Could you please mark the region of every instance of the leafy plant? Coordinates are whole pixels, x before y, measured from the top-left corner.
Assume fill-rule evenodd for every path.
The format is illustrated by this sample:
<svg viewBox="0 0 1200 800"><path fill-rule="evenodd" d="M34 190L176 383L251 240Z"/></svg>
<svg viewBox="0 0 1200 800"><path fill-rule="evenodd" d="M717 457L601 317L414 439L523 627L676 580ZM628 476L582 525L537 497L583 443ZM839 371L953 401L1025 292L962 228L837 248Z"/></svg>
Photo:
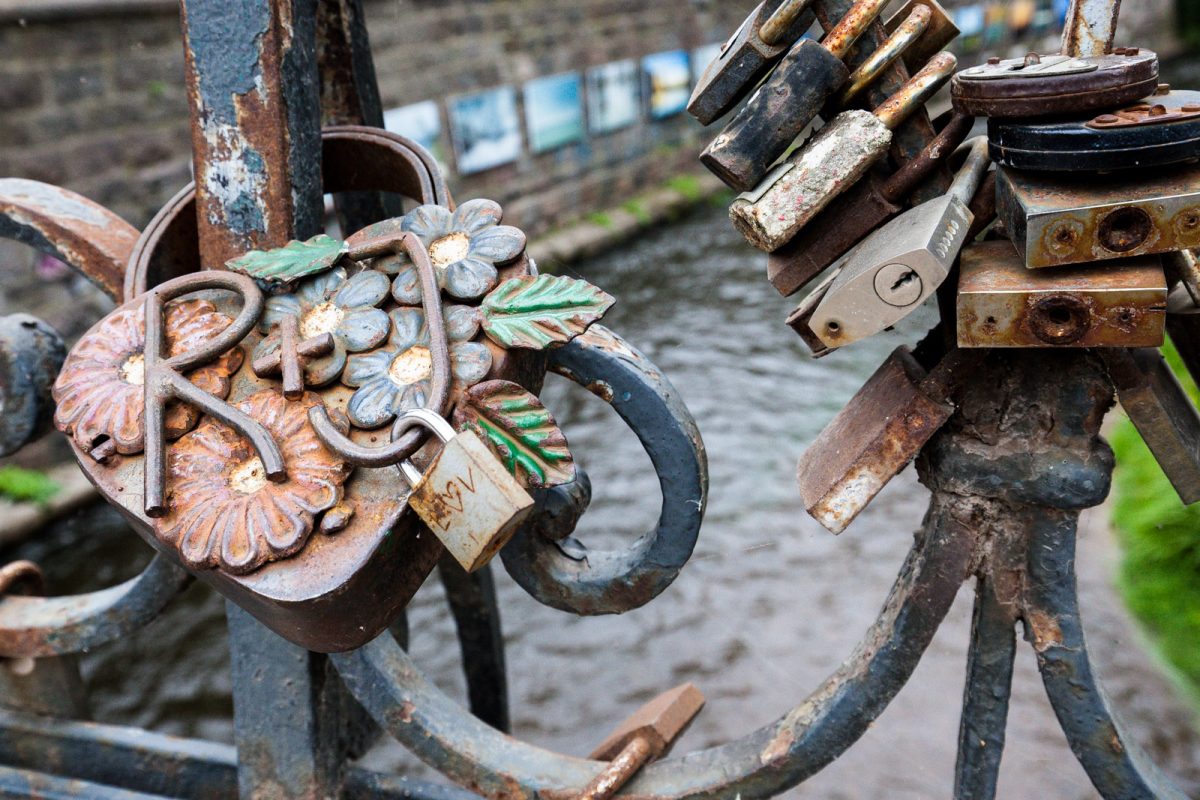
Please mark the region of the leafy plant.
<svg viewBox="0 0 1200 800"><path fill-rule="evenodd" d="M1131 422L1123 419L1110 438L1118 460L1114 486L1113 520L1123 552L1117 585L1126 603L1148 633L1158 651L1185 681L1194 701L1200 703L1200 504L1185 508ZM1194 402L1200 395L1173 347L1167 346L1164 353Z"/></svg>
<svg viewBox="0 0 1200 800"><path fill-rule="evenodd" d="M0 496L14 502L31 502L40 505L45 505L57 494L61 487L44 473L12 466L0 467Z"/></svg>

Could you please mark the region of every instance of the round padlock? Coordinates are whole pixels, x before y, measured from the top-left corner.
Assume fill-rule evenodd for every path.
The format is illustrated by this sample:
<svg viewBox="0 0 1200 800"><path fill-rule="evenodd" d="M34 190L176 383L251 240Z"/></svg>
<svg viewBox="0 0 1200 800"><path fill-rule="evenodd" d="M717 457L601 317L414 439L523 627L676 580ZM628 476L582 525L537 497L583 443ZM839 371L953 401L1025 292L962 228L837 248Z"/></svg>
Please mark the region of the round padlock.
<svg viewBox="0 0 1200 800"><path fill-rule="evenodd" d="M988 127L991 157L997 164L1023 170L1062 172L1088 172L1163 166L1200 159L1200 91L1169 91L1151 97L1141 104L1110 113L1080 115L1071 119L1051 122L1035 120L989 120Z"/></svg>
<svg viewBox="0 0 1200 800"><path fill-rule="evenodd" d="M1095 57L1076 57L1029 54L1023 58L1006 60L992 59L986 64L966 69L956 75L952 83L952 102L957 111L975 116L1006 118L1048 117L1118 108L1152 94L1158 85L1159 65L1157 54L1149 50L1134 48L1118 48L1114 53Z"/></svg>

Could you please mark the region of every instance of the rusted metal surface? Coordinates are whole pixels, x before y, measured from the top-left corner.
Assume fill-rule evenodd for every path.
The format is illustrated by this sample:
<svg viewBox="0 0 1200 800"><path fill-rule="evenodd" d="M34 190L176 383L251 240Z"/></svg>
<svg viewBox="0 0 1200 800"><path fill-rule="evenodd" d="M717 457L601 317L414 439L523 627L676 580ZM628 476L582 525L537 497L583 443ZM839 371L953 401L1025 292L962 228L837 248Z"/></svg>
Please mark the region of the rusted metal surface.
<svg viewBox="0 0 1200 800"><path fill-rule="evenodd" d="M918 4L913 6L907 17L900 22L880 47L850 75L845 85L833 100L835 106L844 107L878 79L882 72L905 53L916 42L922 38L930 23L933 13L929 6Z"/></svg>
<svg viewBox="0 0 1200 800"><path fill-rule="evenodd" d="M876 163L885 157L893 137L892 130L904 118L922 108L924 104L952 74L956 61L953 55L944 52L873 113L857 110L844 112L823 128L796 153L769 173L759 187L738 197L730 207L730 218L752 245L767 252L773 252L788 242L837 196L854 184Z"/></svg>
<svg viewBox="0 0 1200 800"><path fill-rule="evenodd" d="M69 190L27 179L3 178L0 182L0 237L14 239L65 262L87 277L113 299L120 299L126 264L138 238L138 231L122 219L103 207Z"/></svg>
<svg viewBox="0 0 1200 800"><path fill-rule="evenodd" d="M156 556L142 573L119 585L88 594L45 598L18 596L0 598L0 658L37 658L85 652L130 634L154 620L162 610L190 581L190 575L162 556Z"/></svg>
<svg viewBox="0 0 1200 800"><path fill-rule="evenodd" d="M470 712L477 718L503 733L511 733L511 722L505 652L500 613L492 564L469 574L446 554L438 564L438 574L454 619L460 645L462 668L466 681Z"/></svg>
<svg viewBox="0 0 1200 800"><path fill-rule="evenodd" d="M1151 104L1145 103L1098 116L1088 123L1089 127L1100 129L1127 128L1169 123L1184 120L1200 118L1200 105L1189 104L1177 107L1170 107L1158 102Z"/></svg>
<svg viewBox="0 0 1200 800"><path fill-rule="evenodd" d="M1052 267L1181 250L1200 245L1200 166L1180 169L1101 176L1069 175L1050 176L1003 168L998 170L997 209L1009 235L1029 268Z"/></svg>
<svg viewBox="0 0 1200 800"><path fill-rule="evenodd" d="M732 110L743 98L750 94L775 64L813 23L813 14L806 12L797 17L778 42L771 44L763 41L759 34L762 24L775 16L775 12L787 5L795 7L793 0L763 0L725 44L717 58L707 66L698 81L688 102L688 111L704 125L709 125Z"/></svg>
<svg viewBox="0 0 1200 800"><path fill-rule="evenodd" d="M1061 52L1066 55L1087 57L1103 55L1112 52L1122 0L1071 0L1064 26Z"/></svg>
<svg viewBox="0 0 1200 800"><path fill-rule="evenodd" d="M919 71L928 60L944 49L957 38L960 32L954 23L950 15L937 0L909 0L894 13L886 22L886 28L889 33L894 32L919 5L931 10L931 17L923 35L904 52L903 61L910 73Z"/></svg>
<svg viewBox="0 0 1200 800"><path fill-rule="evenodd" d="M1156 347L1162 344L1166 319L1167 288L1161 265L1156 257L1129 259L1096 268L1041 270L1027 270L1008 241L988 241L971 246L962 253L958 301L958 340L960 347Z"/></svg>
<svg viewBox="0 0 1200 800"><path fill-rule="evenodd" d="M924 108L917 110L896 129L890 149L890 158L894 167L901 167L921 152L936 133ZM869 107L877 106L902 87L912 74L919 72L934 55L944 48L937 48L922 58L915 59L906 66L900 62L893 63L865 93L866 102ZM882 22L875 20L858 40L860 47L851 51L845 62L854 70L886 39L887 31ZM825 0L816 9L821 26L827 31L833 28L841 17L851 9L852 0ZM923 202L938 196L950 183L949 172L939 168L914 193L913 202Z"/></svg>
<svg viewBox="0 0 1200 800"><path fill-rule="evenodd" d="M789 296L805 286L879 226L904 211L904 199L946 162L970 132L974 119L956 114L919 155L886 179L873 170L828 205L795 237L768 257L768 280L783 296Z"/></svg>
<svg viewBox="0 0 1200 800"><path fill-rule="evenodd" d="M971 115L1004 118L1024 118L1104 111L1137 101L1154 93L1159 81L1158 56L1152 51L1135 48L1116 54L1070 59L1054 67L1081 65L1075 72L1067 69L1037 71L1013 69L1010 61L970 68L958 74L952 84L952 101L957 110ZM1053 57L1048 56L1045 63L1052 63Z"/></svg>
<svg viewBox="0 0 1200 800"><path fill-rule="evenodd" d="M307 239L321 230L323 207L320 191L319 124L320 113L319 86L316 76L315 0L239 0L235 7L200 0L186 0L181 5L185 50L185 75L191 115L201 262L206 269L214 269L248 251L282 246L291 239Z"/></svg>
<svg viewBox="0 0 1200 800"><path fill-rule="evenodd" d="M703 707L706 698L693 684L688 683L667 691L645 704L626 720L600 745L588 756L593 759L610 761L608 768L601 772L578 796L578 800L607 800L613 796L646 764L665 755Z"/></svg>
<svg viewBox="0 0 1200 800"><path fill-rule="evenodd" d="M692 797L765 797L781 793L828 765L865 732L907 680L970 570L977 547L975 525L945 502L936 500L924 530L905 564L880 616L847 663L788 714L737 741L647 765L623 791L622 796L642 800ZM355 695L393 737L464 787L487 796L521 799L573 797L605 768L606 764L555 754L505 736L468 717L421 673L409 657L389 637L381 637L362 649L333 657L339 673Z"/></svg>
<svg viewBox="0 0 1200 800"><path fill-rule="evenodd" d="M393 192L420 202L455 208L449 191L433 156L412 140L380 129L355 126L334 126L322 131L323 190L335 194L351 192ZM195 189L193 183L183 189L162 208L142 234L128 259L129 267L125 273L123 298L127 300L145 292L150 286L200 270L198 230L196 226Z"/></svg>
<svg viewBox="0 0 1200 800"><path fill-rule="evenodd" d="M280 349L275 354L265 356L252 362L252 368L256 376L262 378L280 376L283 396L290 400L300 399L304 392L304 367L308 360L329 354L334 348L334 339L328 332L301 341L297 316L289 313L280 324Z"/></svg>
<svg viewBox="0 0 1200 800"><path fill-rule="evenodd" d="M914 459L921 448L950 418L953 408L945 396L931 395L922 390L921 382L927 375L906 348L898 348L825 428L800 458L797 474L801 498L808 513L830 532L842 533L889 481Z"/></svg>
<svg viewBox="0 0 1200 800"><path fill-rule="evenodd" d="M1119 401L1185 505L1200 501L1200 414L1162 356L1155 350L1113 350L1104 352L1105 363L1116 388Z"/></svg>

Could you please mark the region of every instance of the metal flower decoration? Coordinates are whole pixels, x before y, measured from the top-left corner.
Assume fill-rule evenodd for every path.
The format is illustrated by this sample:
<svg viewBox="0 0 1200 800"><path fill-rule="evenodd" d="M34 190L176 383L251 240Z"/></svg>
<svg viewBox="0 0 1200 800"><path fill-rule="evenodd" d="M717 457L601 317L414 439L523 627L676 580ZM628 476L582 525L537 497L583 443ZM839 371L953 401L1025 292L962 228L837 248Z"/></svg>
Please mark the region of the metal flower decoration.
<svg viewBox="0 0 1200 800"><path fill-rule="evenodd" d="M303 548L313 529L316 515L337 505L343 497L343 486L351 468L324 448L307 419L308 409L322 401L310 392L298 401L288 401L276 390L264 390L237 404L237 408L264 426L278 444L286 466L287 478L282 484L268 481L262 463L249 442L226 424L208 417L197 429L174 444L168 454L168 486L171 494L170 513L155 523L157 536L177 549L186 564L193 569L219 568L232 574L247 574L267 563L291 556Z"/></svg>
<svg viewBox="0 0 1200 800"><path fill-rule="evenodd" d="M401 230L413 232L426 247L437 274L439 286L450 296L463 300L475 300L483 296L496 285L498 278L497 268L516 259L526 247L526 235L517 228L499 224L503 214L500 205L491 200L478 199L465 202L453 212L442 206L424 205L413 210L402 219ZM396 301L404 305L415 305L421 303L420 282L414 266L406 256L392 256L377 260L375 268L397 274L391 290Z"/></svg>
<svg viewBox="0 0 1200 800"><path fill-rule="evenodd" d="M286 315L296 315L301 339L309 339L325 333L331 334L334 341L333 351L325 356L309 360L305 366L305 384L314 387L324 386L336 379L345 367L348 354L366 351L378 346L386 339L389 325L387 314L378 307L388 296L389 278L377 271L365 270L348 278L345 268L338 268L316 276L299 285L294 293L269 298L259 329L268 334L254 350L254 360L273 355L280 349L279 323Z"/></svg>
<svg viewBox="0 0 1200 800"><path fill-rule="evenodd" d="M350 421L358 428L373 429L388 423L403 411L423 407L429 394L433 363L425 314L421 308L403 307L391 311L392 329L388 345L370 353L351 356L342 378L343 383L357 389L349 400L347 411ZM472 341L479 329L478 309L468 306L450 305L443 308L449 349L453 386L461 389L475 384L487 376L492 364L491 353L485 345Z"/></svg>
<svg viewBox="0 0 1200 800"><path fill-rule="evenodd" d="M55 425L61 431L72 436L78 447L88 452L101 448L123 454L134 454L143 450L145 406L144 387L145 306L140 305L116 311L80 340L68 356L54 386L53 395L56 402ZM190 353L225 330L232 321L206 300L175 301L166 307L165 324L169 356ZM204 391L223 400L229 393L231 376L241 365L244 351L237 346L210 363L191 372L188 378ZM165 434L174 439L192 429L201 413L188 405L174 402L166 411Z"/></svg>

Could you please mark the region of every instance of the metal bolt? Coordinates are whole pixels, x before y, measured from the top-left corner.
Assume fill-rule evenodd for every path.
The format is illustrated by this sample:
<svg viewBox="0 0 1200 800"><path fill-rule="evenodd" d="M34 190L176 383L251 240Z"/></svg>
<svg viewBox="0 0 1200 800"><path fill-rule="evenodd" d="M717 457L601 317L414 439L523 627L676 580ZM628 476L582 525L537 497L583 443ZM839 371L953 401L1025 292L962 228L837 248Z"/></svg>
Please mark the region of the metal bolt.
<svg viewBox="0 0 1200 800"><path fill-rule="evenodd" d="M1121 121L1119 117L1109 114L1098 116L1093 121L1094 124L1105 125L1117 124Z"/></svg>
<svg viewBox="0 0 1200 800"><path fill-rule="evenodd" d="M1000 64L1001 60L998 56L992 56L987 59L987 64L995 66Z"/></svg>
<svg viewBox="0 0 1200 800"><path fill-rule="evenodd" d="M1149 116L1153 117L1166 115L1167 111L1166 107L1162 105L1155 105L1150 108L1148 112Z"/></svg>
<svg viewBox="0 0 1200 800"><path fill-rule="evenodd" d="M1159 83L1154 94L1159 95L1163 95L1167 94L1171 91L1171 87L1169 83Z"/></svg>
<svg viewBox="0 0 1200 800"><path fill-rule="evenodd" d="M1188 113L1200 113L1200 104L1187 104L1181 107L1181 111Z"/></svg>
<svg viewBox="0 0 1200 800"><path fill-rule="evenodd" d="M1122 56L1127 54L1127 48L1123 47L1118 47L1113 50L1113 55L1122 55Z"/></svg>
<svg viewBox="0 0 1200 800"><path fill-rule="evenodd" d="M885 266L878 270L874 279L874 286L877 294L884 302L897 307L907 307L918 301L923 293L923 283L921 277L909 267L903 264L893 263Z"/></svg>
<svg viewBox="0 0 1200 800"><path fill-rule="evenodd" d="M1030 52L1025 57L1023 66L1027 67L1039 64L1041 63L1041 57L1036 53Z"/></svg>

